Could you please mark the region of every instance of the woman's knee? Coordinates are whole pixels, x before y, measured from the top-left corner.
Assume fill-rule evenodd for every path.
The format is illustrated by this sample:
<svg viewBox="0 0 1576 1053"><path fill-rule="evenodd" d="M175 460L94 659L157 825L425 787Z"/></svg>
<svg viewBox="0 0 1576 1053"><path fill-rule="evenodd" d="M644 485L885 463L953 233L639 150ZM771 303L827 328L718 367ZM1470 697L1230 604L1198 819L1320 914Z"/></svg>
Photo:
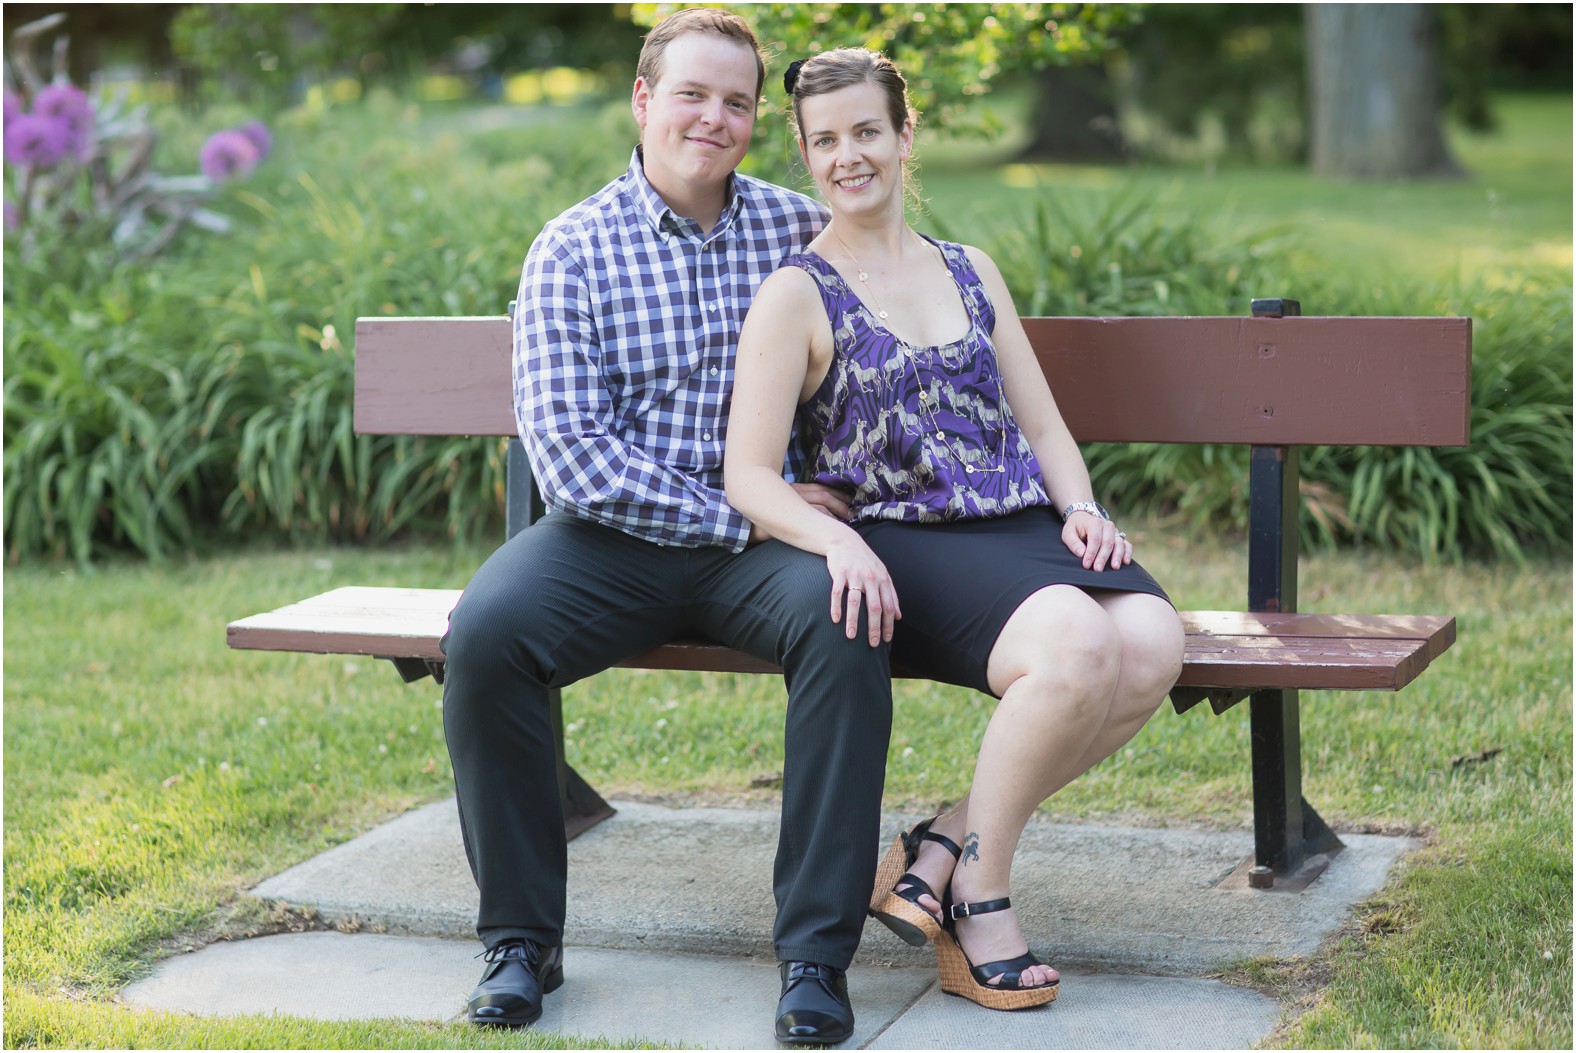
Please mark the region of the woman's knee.
<svg viewBox="0 0 1576 1053"><path fill-rule="evenodd" d="M1134 594L1129 602L1112 610L1112 620L1123 640L1123 661L1122 676L1128 695L1151 700L1156 709L1181 674L1185 648L1185 634L1179 617L1170 604L1156 597Z"/></svg>
<svg viewBox="0 0 1576 1053"><path fill-rule="evenodd" d="M1020 679L1029 678L1073 704L1095 708L1108 706L1122 671L1124 642L1109 616L1081 591L1058 585L1035 594L1015 611L999 636L989 659L988 674L992 688L1001 694Z"/></svg>

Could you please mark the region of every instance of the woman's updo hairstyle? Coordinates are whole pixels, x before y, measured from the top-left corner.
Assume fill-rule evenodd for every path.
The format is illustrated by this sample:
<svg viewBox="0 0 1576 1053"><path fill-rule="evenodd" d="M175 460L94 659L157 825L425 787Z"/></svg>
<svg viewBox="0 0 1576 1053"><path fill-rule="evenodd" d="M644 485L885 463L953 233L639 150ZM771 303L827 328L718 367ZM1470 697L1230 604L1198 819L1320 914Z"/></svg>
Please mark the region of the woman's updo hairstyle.
<svg viewBox="0 0 1576 1053"><path fill-rule="evenodd" d="M905 80L893 62L883 54L860 48L840 48L792 63L784 77L784 87L792 98L794 130L801 143L804 135L801 114L801 101L809 97L833 92L868 81L874 84L884 93L894 132L900 132L906 120L917 128L918 114L910 104Z"/></svg>

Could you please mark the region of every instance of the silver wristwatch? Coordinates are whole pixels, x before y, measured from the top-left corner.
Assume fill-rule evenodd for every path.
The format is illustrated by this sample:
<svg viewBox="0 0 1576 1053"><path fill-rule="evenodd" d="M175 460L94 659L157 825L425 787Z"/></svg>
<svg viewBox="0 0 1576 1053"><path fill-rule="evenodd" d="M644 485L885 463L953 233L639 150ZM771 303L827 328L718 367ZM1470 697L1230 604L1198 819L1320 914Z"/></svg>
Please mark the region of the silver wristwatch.
<svg viewBox="0 0 1576 1053"><path fill-rule="evenodd" d="M1075 512L1087 512L1103 520L1110 521L1111 517L1103 506L1097 501L1085 501L1071 503L1063 509L1062 513L1064 520L1068 518Z"/></svg>

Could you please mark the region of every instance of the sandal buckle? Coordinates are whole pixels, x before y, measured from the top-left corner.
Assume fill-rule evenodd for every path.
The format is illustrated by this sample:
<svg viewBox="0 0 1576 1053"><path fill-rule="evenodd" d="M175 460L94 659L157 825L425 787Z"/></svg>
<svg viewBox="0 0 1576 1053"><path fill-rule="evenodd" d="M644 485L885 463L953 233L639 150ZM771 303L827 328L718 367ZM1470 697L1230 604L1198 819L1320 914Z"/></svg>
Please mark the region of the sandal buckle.
<svg viewBox="0 0 1576 1053"><path fill-rule="evenodd" d="M959 903L954 903L949 906L949 915L952 921L963 920L970 917L970 910L971 904L964 902Z"/></svg>

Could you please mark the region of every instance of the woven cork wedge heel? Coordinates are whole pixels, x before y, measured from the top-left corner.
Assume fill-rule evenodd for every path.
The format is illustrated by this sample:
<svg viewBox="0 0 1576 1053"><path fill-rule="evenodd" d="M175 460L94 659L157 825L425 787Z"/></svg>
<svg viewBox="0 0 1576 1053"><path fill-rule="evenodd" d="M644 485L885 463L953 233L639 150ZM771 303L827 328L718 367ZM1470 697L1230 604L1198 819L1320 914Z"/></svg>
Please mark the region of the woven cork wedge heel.
<svg viewBox="0 0 1576 1053"><path fill-rule="evenodd" d="M974 966L955 938L955 922L974 915L1004 910L1011 906L1008 898L973 904L965 903L950 904L949 924L936 941L936 952L940 986L944 992L966 998L989 1009L1016 1010L1047 1004L1057 999L1059 980L1039 986L1024 988L1017 985L1023 970L1042 964L1030 952L1012 959ZM1000 983L988 982L1000 976Z"/></svg>
<svg viewBox="0 0 1576 1053"><path fill-rule="evenodd" d="M917 900L922 894L941 900L925 881L907 872L917 858L920 846L926 840L941 844L957 859L962 851L950 838L931 832L930 827L938 816L919 824L896 839L878 867L869 913L909 945L919 947L937 938L942 928L933 915L919 906ZM901 884L907 886L898 892L894 887Z"/></svg>

